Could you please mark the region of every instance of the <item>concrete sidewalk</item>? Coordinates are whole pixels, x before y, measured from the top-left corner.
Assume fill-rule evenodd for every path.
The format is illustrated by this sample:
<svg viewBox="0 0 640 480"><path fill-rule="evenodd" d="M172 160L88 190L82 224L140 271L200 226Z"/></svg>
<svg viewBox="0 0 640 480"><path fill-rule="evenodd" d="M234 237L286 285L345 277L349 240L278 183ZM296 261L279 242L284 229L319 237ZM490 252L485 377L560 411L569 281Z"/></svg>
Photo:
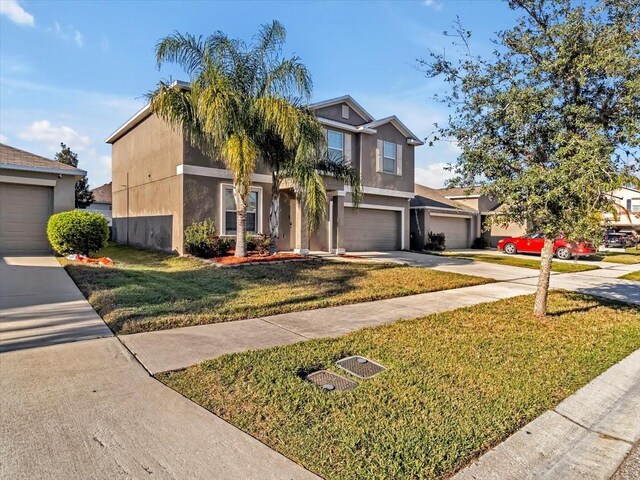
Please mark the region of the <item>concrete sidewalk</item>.
<svg viewBox="0 0 640 480"><path fill-rule="evenodd" d="M288 344L310 339L340 336L364 328L423 316L487 302L534 293L539 273L535 270L464 261L444 262L441 257L400 252L385 256L396 262L412 261L414 265L421 261L431 264L432 259L441 262L436 264L437 269L488 277L497 273L513 280L363 303L297 312L230 322L149 332L119 336L121 340L147 369L151 374L184 368L221 355ZM557 274L552 276L551 286L628 302L640 304L640 287L637 282L609 278L622 275L640 267L627 265L615 270L607 270L607 274L589 275L600 270L571 274Z"/></svg>
<svg viewBox="0 0 640 480"><path fill-rule="evenodd" d="M414 318L467 306L533 293L536 287L508 282L467 287L383 300L276 315L267 317L119 336L121 340L151 374L184 368L221 355L288 344L311 339L340 336L359 329Z"/></svg>
<svg viewBox="0 0 640 480"><path fill-rule="evenodd" d="M611 478L635 443L640 441L640 349L602 374L556 407L529 423L502 443L453 477L454 480L532 480L536 479L573 480L601 480Z"/></svg>

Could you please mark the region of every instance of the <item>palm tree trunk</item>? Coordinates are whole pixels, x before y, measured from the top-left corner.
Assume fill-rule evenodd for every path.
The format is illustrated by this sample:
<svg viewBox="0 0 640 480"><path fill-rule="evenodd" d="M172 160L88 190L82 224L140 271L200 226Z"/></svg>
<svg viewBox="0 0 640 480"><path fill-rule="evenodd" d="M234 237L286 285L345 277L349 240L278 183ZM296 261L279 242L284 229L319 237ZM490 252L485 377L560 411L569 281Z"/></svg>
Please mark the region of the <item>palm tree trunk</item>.
<svg viewBox="0 0 640 480"><path fill-rule="evenodd" d="M280 181L278 175L274 172L272 175L272 191L269 217L270 239L270 245L269 250L271 255L276 254L278 249L279 229L280 205L279 203L280 193Z"/></svg>
<svg viewBox="0 0 640 480"><path fill-rule="evenodd" d="M236 206L236 229L237 233L236 236L235 257L247 257L246 240L246 199L243 199L234 188L234 194Z"/></svg>
<svg viewBox="0 0 640 480"><path fill-rule="evenodd" d="M534 315L540 317L546 316L547 312L547 302L550 278L551 268L553 256L554 239L550 238L545 238L541 256L540 273L536 293L534 308Z"/></svg>

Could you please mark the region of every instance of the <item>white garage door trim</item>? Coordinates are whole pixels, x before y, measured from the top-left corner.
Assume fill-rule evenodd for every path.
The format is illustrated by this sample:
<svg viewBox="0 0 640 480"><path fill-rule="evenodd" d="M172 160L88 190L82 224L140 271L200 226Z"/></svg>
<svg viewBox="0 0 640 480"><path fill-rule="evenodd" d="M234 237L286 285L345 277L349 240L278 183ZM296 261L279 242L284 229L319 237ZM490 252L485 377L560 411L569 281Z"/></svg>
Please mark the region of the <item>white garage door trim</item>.
<svg viewBox="0 0 640 480"><path fill-rule="evenodd" d="M56 180L34 178L20 177L0 175L0 183L7 183L27 185L56 187Z"/></svg>
<svg viewBox="0 0 640 480"><path fill-rule="evenodd" d="M386 206L373 204L358 204L358 208L369 209L383 210L396 211L401 212L401 249L405 249L405 207ZM345 202L343 207L347 208L347 207L351 208L355 207L355 204L351 202ZM333 226L331 225L331 231Z"/></svg>

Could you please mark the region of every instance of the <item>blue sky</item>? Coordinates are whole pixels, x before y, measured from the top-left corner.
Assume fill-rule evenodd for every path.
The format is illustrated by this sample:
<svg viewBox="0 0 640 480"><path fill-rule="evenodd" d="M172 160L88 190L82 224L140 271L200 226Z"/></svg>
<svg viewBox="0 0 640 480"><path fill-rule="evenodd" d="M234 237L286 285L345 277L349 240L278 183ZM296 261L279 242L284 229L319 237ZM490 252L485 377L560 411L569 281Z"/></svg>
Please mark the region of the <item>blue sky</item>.
<svg viewBox="0 0 640 480"><path fill-rule="evenodd" d="M427 50L452 50L451 41L442 35L459 15L465 27L473 31L472 49L479 54L490 52L493 32L510 27L515 18L504 2L433 0L367 2L363 1L252 2L158 1L34 1L0 0L0 142L52 158L62 140L79 154L81 168L87 170L92 187L110 181L110 147L103 140L145 104L143 97L160 79L185 77L176 68L167 67L158 72L154 60L154 46L159 39L175 30L204 35L220 30L231 36L249 40L260 24L276 19L284 23L288 33L286 50L301 57L313 74L315 101L349 94L377 118L395 114L421 138L433 131L432 123L446 121L448 109L431 98L444 87L439 81L427 79L416 68L416 58L426 56ZM434 147L422 146L417 151L416 180L431 186L441 186L447 175L442 166L456 159L455 144L447 143Z"/></svg>

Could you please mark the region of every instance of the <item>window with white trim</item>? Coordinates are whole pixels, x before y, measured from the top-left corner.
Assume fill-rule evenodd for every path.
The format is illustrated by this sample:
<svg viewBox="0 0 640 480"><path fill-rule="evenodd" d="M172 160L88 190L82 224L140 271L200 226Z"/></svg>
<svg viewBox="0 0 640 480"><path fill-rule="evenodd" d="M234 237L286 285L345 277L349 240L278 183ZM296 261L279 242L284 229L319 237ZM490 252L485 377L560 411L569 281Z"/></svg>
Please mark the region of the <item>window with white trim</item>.
<svg viewBox="0 0 640 480"><path fill-rule="evenodd" d="M640 198L632 198L630 202L630 206L629 210L632 212L637 213L635 212L640 212Z"/></svg>
<svg viewBox="0 0 640 480"><path fill-rule="evenodd" d="M344 157L344 133L336 131L330 130L327 131L328 151L328 159L335 161L341 161Z"/></svg>
<svg viewBox="0 0 640 480"><path fill-rule="evenodd" d="M233 187L225 187L224 194L225 235L235 235L237 232L237 214L235 200L233 191ZM246 227L246 231L253 234L258 233L258 211L260 198L259 197L258 191L251 191L248 196L247 200Z"/></svg>
<svg viewBox="0 0 640 480"><path fill-rule="evenodd" d="M397 144L391 142L383 141L383 172L386 173L396 174L397 170Z"/></svg>

